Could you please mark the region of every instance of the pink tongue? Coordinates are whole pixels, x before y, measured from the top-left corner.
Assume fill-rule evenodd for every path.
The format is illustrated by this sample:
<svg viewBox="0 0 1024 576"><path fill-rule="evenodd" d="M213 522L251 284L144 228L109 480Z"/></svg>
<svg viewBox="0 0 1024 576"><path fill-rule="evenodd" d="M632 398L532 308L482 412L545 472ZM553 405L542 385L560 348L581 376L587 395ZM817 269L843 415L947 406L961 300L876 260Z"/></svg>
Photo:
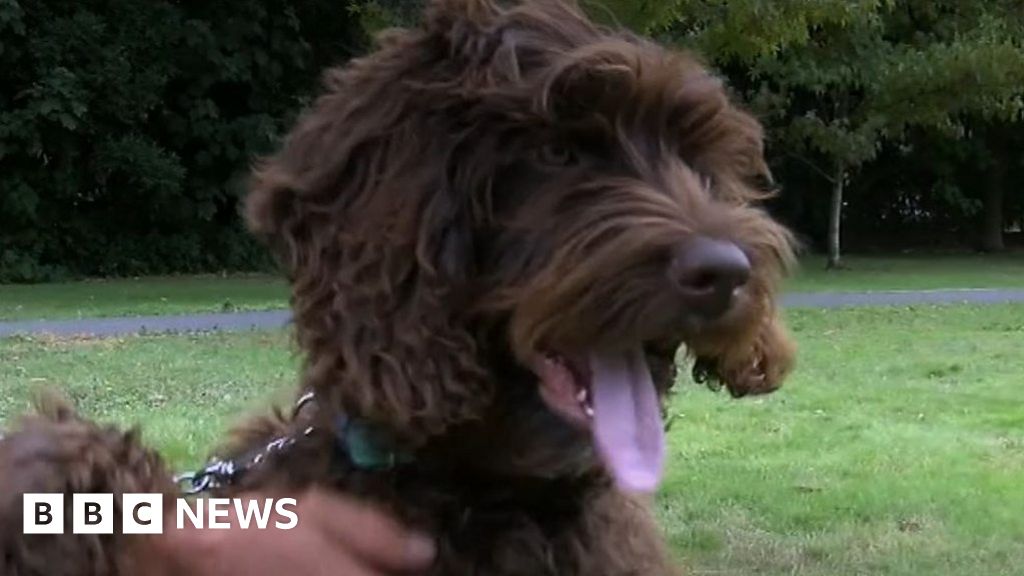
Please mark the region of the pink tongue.
<svg viewBox="0 0 1024 576"><path fill-rule="evenodd" d="M594 413L593 432L600 454L621 489L636 492L653 492L660 482L665 452L665 440L658 396L642 351L638 348L622 354L590 354L589 361L592 379L591 388Z"/></svg>

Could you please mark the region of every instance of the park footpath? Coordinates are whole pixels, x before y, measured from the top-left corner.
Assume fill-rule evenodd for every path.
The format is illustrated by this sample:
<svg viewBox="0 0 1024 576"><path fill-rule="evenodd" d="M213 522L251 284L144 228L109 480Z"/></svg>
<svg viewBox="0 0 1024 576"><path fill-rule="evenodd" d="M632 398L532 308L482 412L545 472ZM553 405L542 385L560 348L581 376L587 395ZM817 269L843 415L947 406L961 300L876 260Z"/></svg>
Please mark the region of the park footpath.
<svg viewBox="0 0 1024 576"><path fill-rule="evenodd" d="M22 335L50 335L60 337L88 336L101 337L147 334L278 329L289 325L291 316L288 310L273 311L153 316L16 321L0 322L0 338ZM979 305L1024 302L1024 289L956 289L950 290L849 292L795 293L783 295L783 305L787 308L807 308L828 309L854 307L971 304Z"/></svg>

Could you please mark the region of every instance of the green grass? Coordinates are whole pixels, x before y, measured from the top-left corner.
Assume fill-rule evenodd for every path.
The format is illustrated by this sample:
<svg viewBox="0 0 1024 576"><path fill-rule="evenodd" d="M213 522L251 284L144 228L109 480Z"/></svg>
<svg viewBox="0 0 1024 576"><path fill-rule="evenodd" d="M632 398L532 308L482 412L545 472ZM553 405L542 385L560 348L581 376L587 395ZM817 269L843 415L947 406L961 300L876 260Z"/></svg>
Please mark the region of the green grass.
<svg viewBox="0 0 1024 576"><path fill-rule="evenodd" d="M699 574L898 575L978 575L1021 574L1024 558L1024 306L833 310L791 313L791 324L802 345L800 369L782 392L762 400L735 402L686 386L673 405L680 414L671 436L671 470L660 501L671 540Z"/></svg>
<svg viewBox="0 0 1024 576"><path fill-rule="evenodd" d="M876 257L863 257L853 256L845 259L846 270L826 271L824 257L807 257L802 260L799 272L787 285L788 291L799 292L909 290L925 290L949 288L1024 288L1024 253L1017 252L1004 255L980 255L943 256L915 255Z"/></svg>
<svg viewBox="0 0 1024 576"><path fill-rule="evenodd" d="M205 276L102 280L36 285L0 285L0 321L46 318L73 318L133 315L156 315L284 308L287 304L287 289L281 278L265 275L243 276ZM822 257L804 258L800 271L787 285L787 290L796 292L898 290L953 288L1024 288L1024 253L1010 255L858 257L848 257L846 270L826 272Z"/></svg>
<svg viewBox="0 0 1024 576"><path fill-rule="evenodd" d="M141 425L147 442L159 447L176 467L193 466L203 461L222 432L247 409L264 409L267 398L288 400L298 369L291 342L283 331L226 334L222 333L182 336L143 336L124 339L80 339L68 340L17 338L0 340L0 421L27 408L33 390L56 389L69 396L83 412L96 419L128 426Z"/></svg>
<svg viewBox="0 0 1024 576"><path fill-rule="evenodd" d="M791 312L789 320L802 346L800 368L784 389L770 397L736 402L693 385L681 385L672 407L677 416L670 434L670 468L657 506L671 543L695 575L835 576L839 575L948 576L1021 574L1024 558L1024 309L1021 305L930 307ZM22 409L31 387L44 383L67 389L89 415L122 423L142 422L147 440L164 450L176 467L198 463L228 422L270 398L286 401L297 369L286 335L273 333L65 341L17 339L0 340L0 419Z"/></svg>
<svg viewBox="0 0 1024 576"><path fill-rule="evenodd" d="M287 289L283 280L276 276L262 275L210 276L152 277L133 279L96 280L36 285L0 285L0 320L21 320L25 319L103 317L131 315L158 315L282 308L287 305Z"/></svg>

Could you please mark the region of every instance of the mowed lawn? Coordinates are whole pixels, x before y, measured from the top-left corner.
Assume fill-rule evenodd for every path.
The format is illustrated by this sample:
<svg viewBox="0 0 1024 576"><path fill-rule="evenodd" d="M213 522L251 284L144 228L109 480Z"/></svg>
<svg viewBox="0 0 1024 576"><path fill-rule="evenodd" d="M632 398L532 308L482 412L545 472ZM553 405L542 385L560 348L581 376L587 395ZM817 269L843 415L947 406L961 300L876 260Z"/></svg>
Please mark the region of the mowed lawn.
<svg viewBox="0 0 1024 576"><path fill-rule="evenodd" d="M844 259L846 269L825 270L825 257L811 256L802 259L797 275L788 282L787 289L796 292L910 290L925 290L959 288L1024 288L1024 251L1002 254L937 255L919 254L862 257L851 256Z"/></svg>
<svg viewBox="0 0 1024 576"><path fill-rule="evenodd" d="M258 275L161 277L100 280L34 285L0 285L0 321L9 320L49 319L176 314L275 309L287 307L287 287L279 275ZM786 290L793 292L908 290L955 288L1024 288L1024 251L1003 255L977 255L943 256L914 255L883 257L849 257L846 261L848 269L825 272L823 257L806 257L794 277L787 282Z"/></svg>
<svg viewBox="0 0 1024 576"><path fill-rule="evenodd" d="M101 421L141 427L148 443L160 448L175 467L194 466L203 462L227 427L249 410L265 410L268 401L289 401L299 365L291 339L284 331L226 333L98 339L0 338L0 422L25 410L34 394L55 389L71 399L83 413Z"/></svg>
<svg viewBox="0 0 1024 576"><path fill-rule="evenodd" d="M671 436L671 471L660 502L670 538L699 574L842 575L1019 575L1024 573L1024 306L802 311L789 315L801 345L801 363L788 385L768 399L736 402L686 386L673 405L678 414Z"/></svg>
<svg viewBox="0 0 1024 576"><path fill-rule="evenodd" d="M929 307L790 312L790 322L801 344L800 368L784 389L767 398L735 401L682 380L672 404L670 470L656 504L671 543L694 575L834 576L839 575L1020 575L1024 566L1024 305L987 307ZM269 399L287 401L297 366L287 335L275 332L228 335L145 337L116 340L0 340L0 418L25 408L30 388L42 384L65 388L89 415L122 423L141 423L147 440L162 448L177 467L198 464L226 424Z"/></svg>
<svg viewBox="0 0 1024 576"><path fill-rule="evenodd" d="M0 285L0 320L62 319L98 317L159 315L277 309L287 307L287 287L282 277L265 274L213 275L103 279L31 285Z"/></svg>

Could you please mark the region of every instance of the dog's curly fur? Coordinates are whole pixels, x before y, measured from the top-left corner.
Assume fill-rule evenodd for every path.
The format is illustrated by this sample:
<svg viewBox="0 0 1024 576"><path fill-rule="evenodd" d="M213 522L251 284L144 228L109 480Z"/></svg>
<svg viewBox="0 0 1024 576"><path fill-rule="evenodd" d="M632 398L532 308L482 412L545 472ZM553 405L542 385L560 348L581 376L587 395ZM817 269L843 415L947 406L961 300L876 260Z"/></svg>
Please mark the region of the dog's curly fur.
<svg viewBox="0 0 1024 576"><path fill-rule="evenodd" d="M297 342L305 358L301 389L316 391L316 413L257 419L236 430L224 454L239 454L314 421L317 431L243 479L232 491L328 484L378 503L439 537L438 575L673 574L674 569L646 506L615 489L595 457L589 436L560 420L540 402L528 358L542 350L577 351L635 343L644 347L657 387L665 393L675 380L676 351L681 347L737 396L772 391L790 370L794 351L774 306L778 282L792 259L791 236L755 205L766 196L756 183L767 174L759 123L731 103L723 86L690 55L670 51L631 34L596 26L568 0L432 0L421 27L383 33L378 50L326 74L326 91L298 123L279 153L258 165L246 209L251 228L270 243L290 276ZM62 412L29 420L0 444L0 480L18 490L169 491L160 462L128 436L97 428ZM695 322L676 296L666 273L675 248L698 236L722 238L743 248L753 273L726 315L714 322ZM133 547L122 538L53 537L44 541L7 533L0 537L0 573L19 575L127 575ZM329 423L341 412L389 431L415 462L375 473L338 461ZM20 525L20 504L6 488L0 502L0 528Z"/></svg>
<svg viewBox="0 0 1024 576"><path fill-rule="evenodd" d="M15 425L11 434L0 439L0 573L4 576L59 576L145 574L144 558L135 553L141 543L123 534L62 536L22 534L22 495L26 493L65 493L65 508L70 510L72 494L111 493L115 495L115 513L120 517L122 495L126 493L161 493L170 498L176 493L171 477L158 455L142 446L137 431L124 432L111 427L103 427L81 419L59 397L45 396L37 399L38 413L21 418ZM71 518L65 516L65 530L70 534Z"/></svg>

